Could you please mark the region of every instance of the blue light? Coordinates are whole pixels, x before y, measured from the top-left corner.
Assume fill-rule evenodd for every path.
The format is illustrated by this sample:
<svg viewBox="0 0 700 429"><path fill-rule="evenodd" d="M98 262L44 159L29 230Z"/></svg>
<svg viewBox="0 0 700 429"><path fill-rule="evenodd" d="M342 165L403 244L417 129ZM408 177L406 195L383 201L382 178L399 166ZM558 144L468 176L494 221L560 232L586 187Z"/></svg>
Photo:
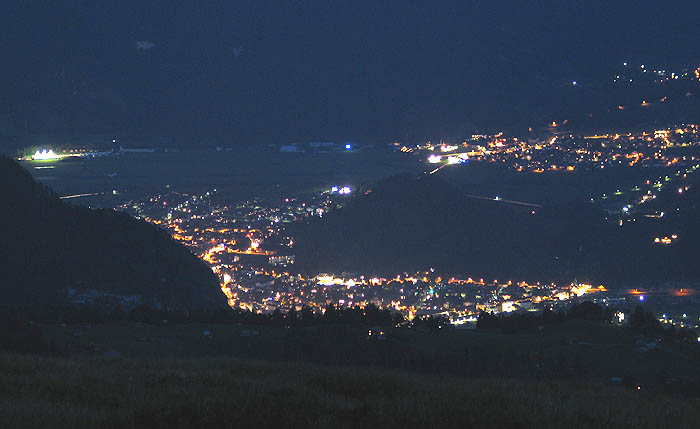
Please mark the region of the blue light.
<svg viewBox="0 0 700 429"><path fill-rule="evenodd" d="M352 148L352 144L348 143L346 144L345 145L345 149L347 150L351 150Z"/></svg>
<svg viewBox="0 0 700 429"><path fill-rule="evenodd" d="M645 299L644 295L640 295L639 299L640 301L644 301Z"/></svg>

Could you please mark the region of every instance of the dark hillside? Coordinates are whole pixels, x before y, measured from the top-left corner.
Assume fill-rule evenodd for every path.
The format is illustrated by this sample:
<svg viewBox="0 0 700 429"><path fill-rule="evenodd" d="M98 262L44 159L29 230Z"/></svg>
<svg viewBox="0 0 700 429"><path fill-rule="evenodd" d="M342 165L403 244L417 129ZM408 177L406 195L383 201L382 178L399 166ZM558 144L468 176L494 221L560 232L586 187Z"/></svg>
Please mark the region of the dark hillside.
<svg viewBox="0 0 700 429"><path fill-rule="evenodd" d="M535 210L518 208L498 202L468 198L461 192L436 175L419 177L399 176L380 181L366 192L354 197L341 209L302 225L297 225L294 230L299 268L308 272L373 272L377 274L391 274L434 268L442 274L466 274L475 278L538 281L569 281L573 280L599 282L614 286L632 282L661 282L669 280L700 280L700 271L687 261L697 241L692 239L697 229L690 220L698 211L683 214L689 237L680 246L659 246L653 244L654 233L667 228L665 220L661 222L644 219L621 228L590 203L571 203L540 208Z"/></svg>
<svg viewBox="0 0 700 429"><path fill-rule="evenodd" d="M221 298L216 279L209 269L185 248L171 239L165 231L121 213L110 210L95 210L63 203L52 190L36 182L16 161L0 156L0 193L3 203L0 213L0 269L1 277L0 290L7 302L20 304L51 303L63 303L70 294L74 301L93 300L105 294L117 295L109 299L124 302L124 297L136 297L129 303L164 304L174 308L213 307L225 304L225 300Z"/></svg>
<svg viewBox="0 0 700 429"><path fill-rule="evenodd" d="M547 257L551 246L550 236L558 234L557 229L543 229L529 210L513 209L493 201L470 199L436 175L417 178L406 175L384 180L373 186L370 193L353 198L340 210L298 228L296 241L299 260L304 268L333 271L341 269L353 271L365 266L379 273L385 273L434 268L443 272L464 273L474 276L514 275L518 278L538 277L547 273L563 276L565 267ZM564 250L570 250L571 243L559 243Z"/></svg>

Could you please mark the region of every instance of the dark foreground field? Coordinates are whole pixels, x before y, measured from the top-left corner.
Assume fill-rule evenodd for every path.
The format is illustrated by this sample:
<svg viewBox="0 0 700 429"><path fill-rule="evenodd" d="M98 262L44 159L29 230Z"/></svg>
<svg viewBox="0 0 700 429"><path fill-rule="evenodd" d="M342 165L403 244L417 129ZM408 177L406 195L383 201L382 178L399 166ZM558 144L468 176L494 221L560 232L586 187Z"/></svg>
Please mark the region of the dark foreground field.
<svg viewBox="0 0 700 429"><path fill-rule="evenodd" d="M645 390L633 390L601 384L572 381L522 381L418 375L368 369L316 366L285 363L266 363L218 358L170 359L49 358L2 354L0 358L0 412L3 427L97 427L104 428L139 427L185 428L194 427L465 427L697 427L700 411L696 400L675 398Z"/></svg>

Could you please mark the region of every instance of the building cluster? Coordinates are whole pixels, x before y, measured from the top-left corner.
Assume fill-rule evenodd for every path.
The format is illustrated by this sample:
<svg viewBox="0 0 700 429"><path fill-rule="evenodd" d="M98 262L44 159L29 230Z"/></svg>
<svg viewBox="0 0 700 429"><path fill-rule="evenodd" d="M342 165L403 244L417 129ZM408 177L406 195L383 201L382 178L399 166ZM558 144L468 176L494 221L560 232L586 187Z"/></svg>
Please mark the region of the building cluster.
<svg viewBox="0 0 700 429"><path fill-rule="evenodd" d="M670 192L682 197L686 193L692 188L691 181L692 175L700 169L700 157L690 156L685 156L683 162L665 173L646 179L632 187L625 189L616 188L613 192L604 193L597 197L591 198L591 202L595 202L610 213L618 215L621 227L625 221L635 221L640 217L660 219L675 208L667 207L659 209L659 207L650 203L656 200L659 195Z"/></svg>
<svg viewBox="0 0 700 429"><path fill-rule="evenodd" d="M400 151L418 154L421 159L430 164L457 164L469 160L502 165L519 172L542 173L549 171L589 171L620 166L641 167L664 167L689 165L700 158L680 155L677 148L700 147L698 125L693 124L685 125L672 129L651 130L637 133L577 136L556 130L567 124L554 122L550 125L553 133L549 138L530 138L508 137L501 133L494 135L476 135L460 144L453 145L445 143L435 144L429 142L411 147L401 146Z"/></svg>
<svg viewBox="0 0 700 429"><path fill-rule="evenodd" d="M290 272L294 262L293 241L285 232L285 224L314 216L321 216L342 204L351 187L334 187L305 199L286 198L269 204L259 198L232 205L219 204L216 189L199 196L167 190L144 201L127 203L117 208L166 229L172 237L186 245L207 264L219 278L222 292L231 307L263 313L307 307L316 312L323 312L327 306L348 307L374 305L380 308L398 311L411 318L424 315L442 315L457 323L473 322L480 311L498 312L536 311L546 307L555 307L586 294L605 292L605 287L574 284L563 286L552 284L536 284L490 281L468 278L443 278L431 272L398 275L391 278L370 277L360 274L319 274L309 278Z"/></svg>
<svg viewBox="0 0 700 429"><path fill-rule="evenodd" d="M275 265L293 264L294 257L288 250L293 244L290 237L284 236L285 224L314 216L322 217L326 213L339 205L345 197L351 193L351 188L345 186L316 194L306 199L284 198L272 203L256 198L234 204L225 204L218 202L216 188L201 195L181 193L169 189L144 201L131 201L117 207L117 209L131 214L136 217L165 228L173 238L187 246L196 254L209 263L240 261L243 256L257 257L264 256L266 261ZM273 240L269 247L265 244L267 240Z"/></svg>
<svg viewBox="0 0 700 429"><path fill-rule="evenodd" d="M316 216L320 217L339 207L353 190L350 186L338 185L305 198L285 198L274 200L257 198L233 204L222 203L215 189L200 195L180 193L169 189L146 200L126 203L117 208L166 229L172 237L187 246L206 263L219 278L222 292L231 307L262 313L307 308L321 313L330 305L338 307L375 306L400 312L411 318L426 315L446 315L454 324L473 323L481 310L496 313L538 311L544 308L559 309L583 298L604 302L622 298L611 295L604 287L574 283L563 285L511 281L503 282L468 278L442 278L434 272L405 273L389 278L379 278L360 273L334 273L316 274L308 278L294 272L294 241L286 232L287 224ZM602 169L616 166L635 167L661 167L675 172L659 177L651 178L629 190L618 190L595 198L599 204L610 204L610 211L620 215L620 225L631 216L663 217L663 212L641 210L645 203L654 199L661 190L676 189L680 194L690 189L684 181L700 167L700 157L684 153L684 148L698 147L698 125L685 125L678 128L620 135L612 134L579 137L563 133L555 133L547 139L522 139L498 135L476 135L459 145L428 143L411 147L392 144L398 151L417 155L421 161L441 167L471 161L500 164L517 171L535 174L556 170L573 171ZM655 244L670 245L678 238L675 234L654 239Z"/></svg>
<svg viewBox="0 0 700 429"><path fill-rule="evenodd" d="M598 294L602 295L608 291L602 286L572 284L561 286L554 284L535 284L493 281L488 283L484 279L458 278L442 278L430 272L409 274L405 273L391 278L369 277L362 275L344 273L340 275L322 274L309 278L289 273L250 268L241 270L236 275L229 278L228 288L235 295L237 307L264 313L307 307L316 312L322 312L330 305L340 308L363 307L370 305L402 313L410 319L427 315L448 317L452 323L459 324L474 322L481 311L496 313L507 313L517 311L539 311L545 308L556 308L569 305L573 301L585 295Z"/></svg>
<svg viewBox="0 0 700 429"><path fill-rule="evenodd" d="M312 141L305 143L296 143L281 145L268 144L268 147L283 153L302 153L306 152L317 153L325 153L343 151L352 151L374 147L370 144L361 145L351 142L339 143L335 142L321 141Z"/></svg>
<svg viewBox="0 0 700 429"><path fill-rule="evenodd" d="M700 81L700 67L696 66L684 66L678 67L654 66L647 64L635 64L624 62L622 68L616 71L614 75L611 79L614 84L636 85L647 84L662 84L673 81L684 80L696 80Z"/></svg>
<svg viewBox="0 0 700 429"><path fill-rule="evenodd" d="M443 143L435 144L429 142L411 147L399 146L401 152L414 154L429 165L433 173L450 164L458 164L468 161L500 165L518 172L538 174L549 172L561 172L568 173L616 168L649 168L650 173L643 181L627 189L613 188L608 192L592 196L591 200L615 217L621 226L628 221L636 221L637 217L662 218L667 211L661 210L648 203L655 200L660 193L670 191L682 194L690 189L690 176L700 168L700 136L698 124L683 125L672 129L660 129L635 133L580 136L556 132L556 128L564 124L553 123L552 130L556 133L546 139L523 139L516 137L506 137L501 133L494 135L476 135L458 145ZM671 242L662 238L663 245Z"/></svg>

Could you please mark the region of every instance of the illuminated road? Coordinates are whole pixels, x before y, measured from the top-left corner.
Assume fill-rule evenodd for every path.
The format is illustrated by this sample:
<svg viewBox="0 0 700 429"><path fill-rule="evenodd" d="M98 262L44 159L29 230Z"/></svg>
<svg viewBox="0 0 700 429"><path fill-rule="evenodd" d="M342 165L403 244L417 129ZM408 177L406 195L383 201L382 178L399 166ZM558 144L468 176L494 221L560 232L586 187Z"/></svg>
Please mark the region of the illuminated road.
<svg viewBox="0 0 700 429"><path fill-rule="evenodd" d="M518 201L512 200L502 199L498 197L495 198L491 197L487 197L468 194L464 194L466 197L471 198L495 201L506 203L526 206L533 207L542 207L542 205L537 204Z"/></svg>
<svg viewBox="0 0 700 429"><path fill-rule="evenodd" d="M531 207L535 207L539 208L543 206L542 205L531 203L518 201L514 200L502 199L498 197L488 197L475 195L464 193L464 195L469 198L479 199L506 203ZM448 164L445 163L441 165L433 170L429 172L423 173L427 175L431 175L439 171Z"/></svg>
<svg viewBox="0 0 700 429"><path fill-rule="evenodd" d="M95 196L103 194L104 193L84 193L82 194L77 194L65 196L61 196L60 199L69 199L83 197L91 196Z"/></svg>

